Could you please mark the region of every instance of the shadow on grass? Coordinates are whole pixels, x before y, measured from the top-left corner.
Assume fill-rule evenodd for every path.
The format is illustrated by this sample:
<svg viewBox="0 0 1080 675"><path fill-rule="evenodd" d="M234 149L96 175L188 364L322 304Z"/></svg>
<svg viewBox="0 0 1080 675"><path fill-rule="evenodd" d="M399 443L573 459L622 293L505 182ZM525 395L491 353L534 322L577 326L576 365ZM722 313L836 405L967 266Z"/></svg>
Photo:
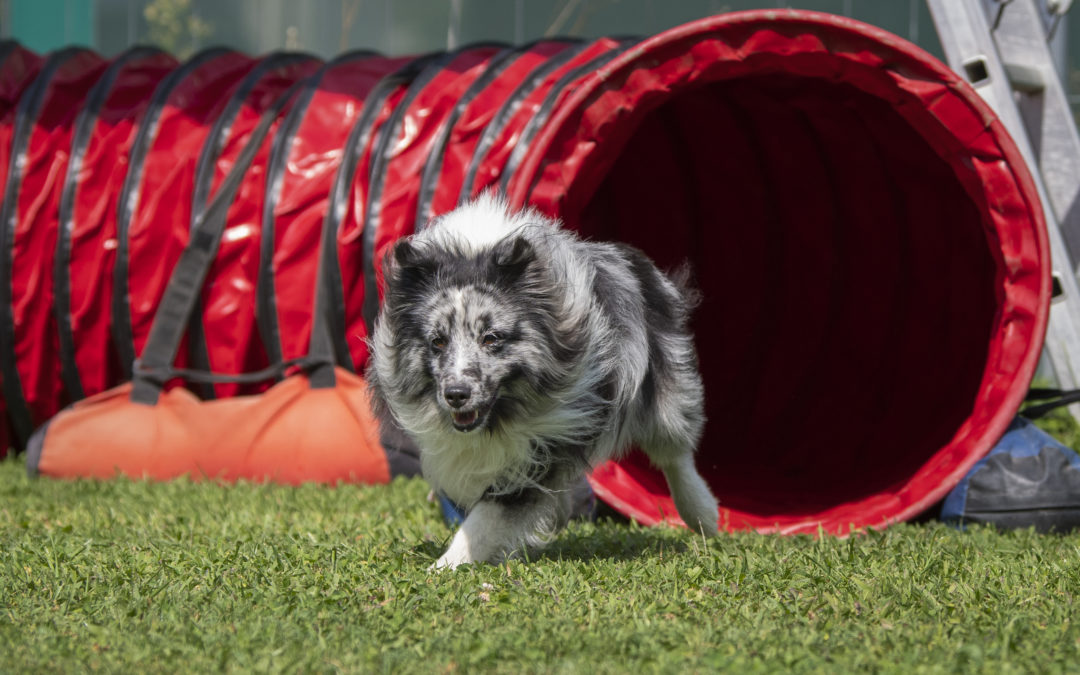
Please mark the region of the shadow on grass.
<svg viewBox="0 0 1080 675"><path fill-rule="evenodd" d="M421 543L412 547L409 551L410 555L423 560L427 560L433 563L439 558L445 549L448 542L438 541L427 539Z"/></svg>
<svg viewBox="0 0 1080 675"><path fill-rule="evenodd" d="M587 526L583 528L573 527L562 531L543 549L529 551L523 558L528 561L558 560L573 561L606 560L613 561L632 560L644 557L661 557L684 554L689 548L682 535L667 528L635 528L617 520L609 521L602 519L599 527ZM419 560L434 562L441 556L449 542L428 539L410 548L409 555Z"/></svg>
<svg viewBox="0 0 1080 675"><path fill-rule="evenodd" d="M636 528L624 526L620 523L606 523L604 527L571 528L562 532L544 549L531 552L529 558L535 560L571 560L575 561L604 560L622 561L647 557L680 555L688 551L688 545L679 535L666 528Z"/></svg>

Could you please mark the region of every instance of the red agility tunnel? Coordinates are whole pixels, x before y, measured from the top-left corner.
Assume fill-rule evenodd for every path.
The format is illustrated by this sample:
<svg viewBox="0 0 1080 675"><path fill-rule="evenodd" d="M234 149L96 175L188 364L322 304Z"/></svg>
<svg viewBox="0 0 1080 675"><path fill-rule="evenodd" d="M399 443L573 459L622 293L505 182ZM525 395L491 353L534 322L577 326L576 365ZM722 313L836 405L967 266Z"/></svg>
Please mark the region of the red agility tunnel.
<svg viewBox="0 0 1080 675"><path fill-rule="evenodd" d="M896 36L852 20L812 12L777 10L728 14L688 24L648 39L546 40L517 47L483 44L417 58L388 58L358 51L329 62L208 52L168 71L142 107L117 156L94 161L128 164L125 181L94 189L120 194L114 257L104 257L115 280L96 316L84 297L80 321L99 335L106 320L122 367L137 357L171 265L187 242L188 230L270 97L292 96L233 202L218 260L203 287L203 308L177 363L233 372L302 359L312 336L314 289L328 279L329 322L337 365L362 373L367 357L364 342L378 309L381 256L394 241L484 189L501 190L516 204L532 204L589 237L631 242L668 268L690 259L705 299L694 321L710 419L697 461L721 502L720 525L733 530L848 533L851 528L880 527L915 516L939 500L996 441L1021 404L1042 346L1050 296L1049 252L1041 209L1028 171L1000 122L965 82L934 58ZM23 276L38 255L52 267L52 252L19 249L28 227L18 190L39 168L7 180L0 297L9 318L0 327L5 402L16 431L37 424L81 393L59 384L59 371L94 394L107 367L79 355L80 343L41 336L41 357L27 358L27 330L22 313L54 308L50 285L28 303ZM599 498L642 523L679 522L661 476L635 453L596 469L590 480ZM73 247L67 271L72 287L88 288L84 270ZM226 396L266 389L260 386L217 385L200 394ZM234 137L220 115L245 108ZM319 265L320 239L335 243L337 255ZM88 59L79 72L104 71L107 64ZM55 219L44 219L39 234L47 245ZM25 113L27 129L45 115L37 109ZM101 448L98 470L107 474L108 448Z"/></svg>
<svg viewBox="0 0 1080 675"><path fill-rule="evenodd" d="M772 11L731 15L680 27L634 46L566 95L509 180L513 200L533 203L591 237L632 242L666 265L690 258L705 299L694 326L706 387L709 422L698 463L720 500L722 528L794 533L881 526L915 516L939 500L1000 437L1025 395L1043 341L1050 293L1048 246L1041 209L1029 172L1001 123L965 82L929 55L891 34L851 20L804 12ZM591 481L601 498L647 524L675 517L660 475L636 455L598 469Z"/></svg>

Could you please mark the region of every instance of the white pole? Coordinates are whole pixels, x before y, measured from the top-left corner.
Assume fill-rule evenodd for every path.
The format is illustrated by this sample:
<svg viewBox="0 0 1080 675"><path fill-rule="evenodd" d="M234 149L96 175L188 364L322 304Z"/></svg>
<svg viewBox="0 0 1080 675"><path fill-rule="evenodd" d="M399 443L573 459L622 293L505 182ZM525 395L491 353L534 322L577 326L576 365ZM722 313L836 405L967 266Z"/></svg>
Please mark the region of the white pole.
<svg viewBox="0 0 1080 675"><path fill-rule="evenodd" d="M448 25L447 44L448 51L458 48L460 41L461 1L462 0L450 0L450 13Z"/></svg>

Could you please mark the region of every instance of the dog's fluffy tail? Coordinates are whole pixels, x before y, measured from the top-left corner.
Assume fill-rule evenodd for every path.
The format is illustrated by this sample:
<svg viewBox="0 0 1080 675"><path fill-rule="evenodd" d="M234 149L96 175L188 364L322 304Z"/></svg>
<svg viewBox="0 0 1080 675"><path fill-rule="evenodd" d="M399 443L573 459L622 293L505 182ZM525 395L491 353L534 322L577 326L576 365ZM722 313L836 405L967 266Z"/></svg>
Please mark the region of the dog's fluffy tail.
<svg viewBox="0 0 1080 675"><path fill-rule="evenodd" d="M690 260L685 260L676 267L666 273L667 277L677 289L683 298L688 313L697 308L703 300L703 294L697 287L694 268Z"/></svg>

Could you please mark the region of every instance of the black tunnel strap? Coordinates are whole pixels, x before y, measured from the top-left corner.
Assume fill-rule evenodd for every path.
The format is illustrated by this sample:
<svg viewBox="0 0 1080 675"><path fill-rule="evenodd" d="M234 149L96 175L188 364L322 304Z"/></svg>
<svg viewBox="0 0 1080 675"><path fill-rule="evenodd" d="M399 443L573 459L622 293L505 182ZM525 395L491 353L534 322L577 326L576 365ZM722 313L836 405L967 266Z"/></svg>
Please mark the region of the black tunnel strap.
<svg viewBox="0 0 1080 675"><path fill-rule="evenodd" d="M327 212L323 225L324 237L329 230L334 238L349 205L349 194L357 165L372 136L375 123L386 101L396 89L414 80L426 64L440 53L436 53L417 58L379 80L366 95L360 115L350 131L344 150L342 160L332 183ZM320 279L326 278L328 286L320 291L325 293L326 319L329 323L332 351L338 356L338 362L350 369L354 368L345 338L345 316L343 282L336 252L332 255L324 254L320 263ZM323 249L325 253L327 244L324 238ZM369 207L364 209L365 217Z"/></svg>
<svg viewBox="0 0 1080 675"><path fill-rule="evenodd" d="M292 140L321 78L332 63L326 65L306 82L294 105L285 116L272 141L267 165L260 233L260 251L256 287L256 322L264 348L271 363L279 362L283 359L280 336L277 321L273 255L275 249L274 210L279 200L284 173Z"/></svg>
<svg viewBox="0 0 1080 675"><path fill-rule="evenodd" d="M277 99L273 105L265 111L247 143L193 231L190 239L174 269L153 321L149 336L139 361L139 373L163 373L171 369L183 334L187 327L205 278L215 257L227 219L227 215L246 172L281 111L297 90L299 85L294 85ZM160 395L161 384L144 376L134 378L134 386L131 396L132 401L153 405Z"/></svg>
<svg viewBox="0 0 1080 675"><path fill-rule="evenodd" d="M1064 390L1057 388L1042 388L1034 387L1029 389L1025 397L1027 401L1039 400L1056 399L1068 394L1072 394L1080 391L1080 389Z"/></svg>
<svg viewBox="0 0 1080 675"><path fill-rule="evenodd" d="M1046 401L1046 402L1028 406L1020 410L1020 415L1029 419L1038 419L1058 408L1080 402L1080 389L1066 390L1051 388L1031 388L1026 396L1026 400L1033 401Z"/></svg>
<svg viewBox="0 0 1080 675"><path fill-rule="evenodd" d="M212 384L256 384L268 380L282 377L291 369L310 370L326 364L326 360L308 355L303 357L271 365L260 370L244 373L220 373L197 369L178 368L174 367L154 368L144 365L141 360L136 360L134 370L136 380L144 379L161 388L170 380L178 378L191 383Z"/></svg>
<svg viewBox="0 0 1080 675"><path fill-rule="evenodd" d="M214 122L201 149L197 162L192 194L190 227L194 230L198 220L210 202L212 185L218 159L230 135L233 125L245 102L258 83L272 71L284 68L303 61L316 60L316 57L304 53L274 52L261 58L258 64L243 78Z"/></svg>
<svg viewBox="0 0 1080 675"><path fill-rule="evenodd" d="M325 328L330 347L337 363L350 371L355 371L345 334L345 311L344 284L337 255L336 238L350 203L350 191L356 168L369 141L374 123L386 100L395 89L412 77L413 63L409 63L398 70L380 79L365 96L360 113L350 130L343 148L341 160L335 172L328 196L327 209L322 223L317 294L317 316L328 323L318 327ZM327 345L322 336L317 340L313 334L312 348L324 349Z"/></svg>
<svg viewBox="0 0 1080 675"><path fill-rule="evenodd" d="M319 265L312 319L312 326L307 357L310 386L314 388L333 388L336 383L336 375L334 371L334 342L331 335L330 320L330 299L328 291L328 276L324 273L328 247L332 255L336 255L335 237L330 237L330 243L321 245ZM324 229L322 240L328 239Z"/></svg>

